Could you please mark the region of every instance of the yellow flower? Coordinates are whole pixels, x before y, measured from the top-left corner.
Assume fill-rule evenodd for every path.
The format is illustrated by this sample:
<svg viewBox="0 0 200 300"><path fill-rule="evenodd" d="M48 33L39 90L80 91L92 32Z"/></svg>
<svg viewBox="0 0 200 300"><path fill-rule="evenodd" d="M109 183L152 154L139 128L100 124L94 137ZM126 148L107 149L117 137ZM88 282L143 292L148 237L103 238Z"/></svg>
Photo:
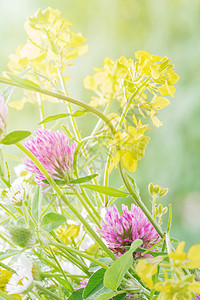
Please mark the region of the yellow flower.
<svg viewBox="0 0 200 300"><path fill-rule="evenodd" d="M170 252L168 256L173 261L172 265L175 267L182 268L192 269L200 267L200 244L194 245L189 249L188 253L186 253L184 252L185 242L183 241L178 244L175 252Z"/></svg>
<svg viewBox="0 0 200 300"><path fill-rule="evenodd" d="M165 279L165 280L161 282L157 282L154 286L155 290L160 292L159 297L158 295L158 300L169 300L167 299L176 300L191 300L192 298L192 294L193 292L200 293L200 283L194 281L194 275L189 275L178 278L168 279L166 273L167 272L164 273Z"/></svg>
<svg viewBox="0 0 200 300"><path fill-rule="evenodd" d="M152 55L145 51L138 51L135 55L138 60L137 62L132 59L128 59L123 56L116 60L115 61L109 58L105 58L103 68L93 68L96 72L94 75L85 77L84 84L85 88L90 90L97 94L92 98L91 105L96 106L103 106L110 101L117 100L120 102L120 106L123 107L130 102L129 110L133 110L137 108L142 117L145 118L150 117L154 126L159 127L163 124L156 116L158 111L170 104L169 100L163 96L169 95L174 97L175 89L174 85L180 77L173 71L173 66L168 58ZM150 94L153 96L146 96Z"/></svg>
<svg viewBox="0 0 200 300"><path fill-rule="evenodd" d="M58 237L64 242L62 243L69 244L71 243L70 239L72 238L76 238L78 236L80 227L78 225L72 224L71 226L70 224L68 228L62 227L61 227L56 230Z"/></svg>
<svg viewBox="0 0 200 300"><path fill-rule="evenodd" d="M142 279L149 289L153 289L154 285L152 278L157 272L158 270L156 264L153 263L153 261L148 261L145 259L141 259L137 265L136 268L136 272L138 276Z"/></svg>
<svg viewBox="0 0 200 300"><path fill-rule="evenodd" d="M145 76L152 78L156 83L163 84L161 85L167 84L167 86L172 86L178 81L179 77L173 70L174 65L170 64L170 60L166 57L156 56L158 55L152 55L146 51L139 51L135 53L135 57L139 60L140 69L140 73ZM170 96L170 93L166 94Z"/></svg>
<svg viewBox="0 0 200 300"><path fill-rule="evenodd" d="M9 281L9 280L11 277L13 273L11 271L5 270L0 268L0 290L5 291L6 285Z"/></svg>
<svg viewBox="0 0 200 300"><path fill-rule="evenodd" d="M72 61L79 56L84 54L88 51L88 46L83 44L86 40L80 33L76 33L70 30L71 23L62 17L59 11L49 7L45 10L40 10L32 17L28 18L28 20L25 24L25 30L28 35L28 39L25 45L19 46L14 54L10 55L8 66L13 73L24 73L23 77L32 81L46 89L51 89L57 86L59 79L59 71L65 72L67 66L72 65ZM20 102L14 103L13 108L19 105L23 108L25 101L36 103L38 98L35 98L35 94L29 91L25 95L26 97ZM42 97L42 100L49 100L49 97Z"/></svg>
<svg viewBox="0 0 200 300"><path fill-rule="evenodd" d="M111 172L113 168L117 166L121 159L124 166L127 170L131 172L135 172L137 170L137 166L138 160L139 160L143 157L145 153L145 149L149 141L149 137L145 136L144 134L146 130L150 130L148 125L144 125L143 126L141 122L139 122L136 127L130 126L123 131L124 132L119 131L115 134L114 138L113 138L111 146L115 145L118 149L113 152L112 159L112 164L110 165L109 172Z"/></svg>
<svg viewBox="0 0 200 300"><path fill-rule="evenodd" d="M95 106L104 106L105 104L114 100L122 101L123 97L123 91L120 85L121 80L126 73L127 72L126 68L119 63L119 60L113 60L107 57L103 60L103 67L101 68L94 67L96 74L87 76L84 80L84 87L87 89L92 91L96 93L96 96L91 98L90 105Z"/></svg>

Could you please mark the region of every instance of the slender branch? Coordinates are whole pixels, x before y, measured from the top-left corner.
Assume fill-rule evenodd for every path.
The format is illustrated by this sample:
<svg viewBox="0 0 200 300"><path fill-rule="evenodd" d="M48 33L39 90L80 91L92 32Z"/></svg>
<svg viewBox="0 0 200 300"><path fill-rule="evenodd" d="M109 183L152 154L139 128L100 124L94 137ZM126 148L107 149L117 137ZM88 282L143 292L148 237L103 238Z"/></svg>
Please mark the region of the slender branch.
<svg viewBox="0 0 200 300"><path fill-rule="evenodd" d="M63 244L58 243L54 242L52 242L51 245L58 247L56 248L61 248L65 249L70 252L74 253L85 258L90 261L93 262L98 265L105 269L106 269L110 268L105 264L91 256L81 251L76 249Z"/></svg>
<svg viewBox="0 0 200 300"><path fill-rule="evenodd" d="M122 179L125 185L131 196L139 207L140 207L145 214L146 216L152 224L162 239L165 235L164 233L158 224L154 219L149 211L145 205L142 201L142 200L138 198L132 188L124 174L123 171L122 166L120 161L119 166L119 168Z"/></svg>
<svg viewBox="0 0 200 300"><path fill-rule="evenodd" d="M94 114L100 118L108 125L112 132L114 134L116 131L114 127L108 118L100 111L93 107L92 107L85 103L79 100L74 99L60 94L54 93L54 92L43 89L42 90L39 86L28 84L29 83L24 84L19 82L13 82L12 80L2 77L0 77L0 83L3 83L8 85L15 86L26 89L41 93L42 94L48 95L48 96L66 101L81 107L87 110L93 114Z"/></svg>

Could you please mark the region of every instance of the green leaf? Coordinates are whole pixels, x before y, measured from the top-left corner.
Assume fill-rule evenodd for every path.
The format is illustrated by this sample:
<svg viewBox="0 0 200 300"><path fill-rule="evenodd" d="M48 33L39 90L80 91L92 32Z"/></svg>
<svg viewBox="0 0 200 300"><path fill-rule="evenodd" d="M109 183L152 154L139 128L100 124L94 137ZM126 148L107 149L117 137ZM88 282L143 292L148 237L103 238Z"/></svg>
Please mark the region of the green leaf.
<svg viewBox="0 0 200 300"><path fill-rule="evenodd" d="M104 286L103 282L103 278L105 273L105 269L101 268L91 276L86 287L85 288L83 294L83 299L89 300L93 300L97 299L97 297L101 295L110 292L114 292L108 288Z"/></svg>
<svg viewBox="0 0 200 300"><path fill-rule="evenodd" d="M106 270L104 278L104 285L109 288L115 291L118 287L120 284L126 273L132 265L133 263L133 258L132 254L143 242L142 240L138 239L139 240L135 240L131 245L131 248L114 262L108 270Z"/></svg>
<svg viewBox="0 0 200 300"><path fill-rule="evenodd" d="M115 292L113 291L111 291L100 295L95 299L97 300L108 300L112 298L114 296Z"/></svg>
<svg viewBox="0 0 200 300"><path fill-rule="evenodd" d="M74 290L72 286L69 282L69 281L66 280L66 278L64 279L60 277L55 275L54 277L61 285L72 293L74 292Z"/></svg>
<svg viewBox="0 0 200 300"><path fill-rule="evenodd" d="M82 185L82 187L98 192L104 194L111 196L118 197L127 197L128 195L128 194L113 188L103 186L99 185L92 185L86 184L88 185Z"/></svg>
<svg viewBox="0 0 200 300"><path fill-rule="evenodd" d="M15 144L26 138L30 135L31 135L31 132L29 131L14 131L12 132L7 135L2 139L1 143L5 145L10 145Z"/></svg>
<svg viewBox="0 0 200 300"><path fill-rule="evenodd" d="M69 300L83 300L82 293L83 295L84 288L82 288L77 290L73 293L72 293L68 299Z"/></svg>
<svg viewBox="0 0 200 300"><path fill-rule="evenodd" d="M98 174L92 174L94 175L90 175L83 177L81 177L77 179L70 181L69 184L79 184L84 183L91 180L96 177L100 175Z"/></svg>
<svg viewBox="0 0 200 300"><path fill-rule="evenodd" d="M69 117L67 116L78 117L83 115L87 112L83 110L79 110L71 114L70 113L64 114L58 114L50 116L46 118L39 123L38 124L38 125L46 123L57 120L59 119Z"/></svg>
<svg viewBox="0 0 200 300"><path fill-rule="evenodd" d="M42 218L41 225L42 229L49 232L55 229L65 222L66 220L66 218L62 215L55 213L52 212L47 214Z"/></svg>
<svg viewBox="0 0 200 300"><path fill-rule="evenodd" d="M70 116L75 117L79 117L84 115L87 111L85 110L79 110L75 112Z"/></svg>
<svg viewBox="0 0 200 300"><path fill-rule="evenodd" d="M57 120L63 118L64 118L70 115L71 114L56 114L58 115L53 115L48 117L44 119L40 122L39 121L38 125L46 123Z"/></svg>

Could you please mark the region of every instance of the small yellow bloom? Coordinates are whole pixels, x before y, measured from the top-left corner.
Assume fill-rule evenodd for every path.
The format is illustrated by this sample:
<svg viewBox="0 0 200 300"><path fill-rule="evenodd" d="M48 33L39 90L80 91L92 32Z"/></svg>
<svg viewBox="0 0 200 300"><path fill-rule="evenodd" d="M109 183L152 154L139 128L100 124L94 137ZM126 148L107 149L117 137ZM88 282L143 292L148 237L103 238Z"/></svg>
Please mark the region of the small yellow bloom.
<svg viewBox="0 0 200 300"><path fill-rule="evenodd" d="M141 259L137 265L136 268L136 272L138 276L142 279L147 286L148 287L151 289L153 289L154 285L152 278L157 272L158 270L156 264L155 264L152 262L148 261L145 259Z"/></svg>
<svg viewBox="0 0 200 300"><path fill-rule="evenodd" d="M178 278L168 279L165 274L165 281L159 282L157 282L154 286L155 290L160 292L159 297L158 295L158 300L170 300L168 299L175 300L191 300L192 298L192 292L196 292L199 293L200 291L200 283L194 281L194 276L192 275L184 276L180 278Z"/></svg>
<svg viewBox="0 0 200 300"><path fill-rule="evenodd" d="M80 228L78 225L72 224L71 226L70 224L68 228L62 227L61 227L56 230L58 237L64 242L62 243L69 244L71 243L70 238L76 238L78 236Z"/></svg>
<svg viewBox="0 0 200 300"><path fill-rule="evenodd" d="M145 136L145 131L149 129L148 125L144 125L143 126L141 122L139 122L136 127L130 126L123 131L124 132L119 131L116 133L113 139L111 146L115 145L118 149L113 152L112 158L112 162L109 169L109 172L111 172L113 168L117 166L121 159L125 168L130 172L134 172L137 170L137 166L138 160L140 160L145 154L145 149L149 141L149 137Z"/></svg>
<svg viewBox="0 0 200 300"><path fill-rule="evenodd" d="M200 244L194 245L189 249L188 253L186 253L184 252L185 242L183 241L178 244L175 252L170 252L168 256L173 262L173 266L177 267L182 268L192 269L200 267Z"/></svg>
<svg viewBox="0 0 200 300"><path fill-rule="evenodd" d="M103 67L99 68L95 67L96 74L87 76L84 80L84 87L89 90L95 92L96 96L91 98L90 105L95 106L105 106L105 104L114 100L118 100L119 102L123 101L124 95L123 91L120 84L123 77L127 72L126 68L119 63L119 60L113 60L107 57L103 60Z"/></svg>

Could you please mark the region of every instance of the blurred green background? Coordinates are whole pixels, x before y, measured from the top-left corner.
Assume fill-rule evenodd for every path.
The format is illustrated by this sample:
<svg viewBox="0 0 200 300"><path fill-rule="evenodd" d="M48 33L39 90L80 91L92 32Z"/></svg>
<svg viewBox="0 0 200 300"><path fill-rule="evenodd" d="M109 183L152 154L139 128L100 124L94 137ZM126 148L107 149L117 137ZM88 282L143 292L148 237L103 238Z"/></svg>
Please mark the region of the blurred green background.
<svg viewBox="0 0 200 300"><path fill-rule="evenodd" d="M74 66L70 68L67 75L71 75L71 80L68 84L68 89L72 97L88 101L90 94L84 90L82 82L85 76L92 73L92 66L102 66L103 57L108 56L115 59L123 55L127 57L134 57L134 52L138 50L146 50L153 54L170 57L175 66L175 71L180 75L180 80L176 85L177 91L174 99L171 99L171 105L162 111L159 116L163 123L163 128L153 128L150 133L151 140L146 152L146 156L139 164L138 170L134 175L141 190L142 195L149 206L147 187L150 182L169 188L170 192L163 200L164 204L173 203L173 223L172 236L186 240L187 248L194 243L200 243L200 83L200 0L194 0L72 0L17 0L0 0L0 72L7 69L8 56L15 51L16 47L26 41L26 36L23 26L27 17L33 15L39 7L44 9L50 6L60 9L63 15L74 24L72 29L76 32L80 32L88 38L89 52L84 56L77 59ZM11 108L9 112L8 131L19 129L35 129L39 120L38 110L30 104L26 104L24 111L17 111ZM50 114L60 110L61 106L50 104L45 110ZM84 122L80 119L82 131L87 130L90 120L86 118ZM18 99L20 95L17 90L12 97L11 101ZM114 176L111 181L112 186L119 184ZM4 149L16 154L20 154L14 149ZM13 164L9 161L9 165L12 169ZM91 123L95 120L91 118Z"/></svg>

